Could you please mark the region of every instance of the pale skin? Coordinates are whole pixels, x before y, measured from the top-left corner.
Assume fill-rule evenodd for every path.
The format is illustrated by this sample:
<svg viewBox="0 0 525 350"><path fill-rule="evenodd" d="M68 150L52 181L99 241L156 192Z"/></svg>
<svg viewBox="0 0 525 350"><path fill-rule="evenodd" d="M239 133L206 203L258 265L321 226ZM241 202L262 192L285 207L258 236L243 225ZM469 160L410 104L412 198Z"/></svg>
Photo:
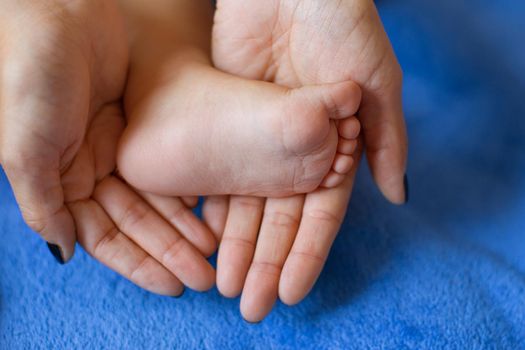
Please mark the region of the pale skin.
<svg viewBox="0 0 525 350"><path fill-rule="evenodd" d="M297 89L287 89L274 84L244 79L223 73L212 67L210 53L212 10L209 2L188 0L160 0L149 2L129 0L123 3L131 31L131 62L125 102L128 125L121 140L117 160L119 171L129 184L143 191L165 195L180 195L249 194L261 196L288 196L293 194L310 192L320 186L333 187L341 183L353 164L352 155L356 148L360 127L354 115L359 107L361 94L359 87L352 82L308 86Z"/></svg>
<svg viewBox="0 0 525 350"><path fill-rule="evenodd" d="M76 72L84 71L89 78L74 76L75 80L57 77L68 82L89 81L89 84L77 84L90 92L80 94L68 88L64 88L64 93L72 91L71 95L80 96L81 102L71 100L67 95L61 95L56 106L41 106L33 103L36 113L20 113L16 110L21 104L15 99L10 101L5 92L12 82L5 78L6 69L0 70L2 86L0 94L0 105L2 109L0 129L0 159L6 172L11 174L10 179L27 221L35 229L42 232L44 238L54 244L60 244L64 260L69 260L73 253L74 241L77 234L80 242L86 233L86 229L70 230L73 220L64 209L63 189L56 192L40 191L41 188L59 188L63 185L57 180L60 176L56 166L49 169L49 176L40 177L45 172L47 162L38 163L32 162L21 162L15 154L21 155L25 158L33 160L45 153L51 154L51 161L61 163L64 156L53 147L49 147L44 144L35 145L33 137L35 131L26 132L14 126L14 121L22 115L28 116L28 125L39 120L42 115L51 117L56 113L46 113L52 108L64 109L65 113L59 112L60 116L71 116L73 134L69 130L50 130L46 127L50 123L42 123L36 130L40 132L45 131L46 136L54 140L66 140L59 145L62 149L78 150L83 143L87 129L85 121L87 117L73 113L66 113L69 107L78 110L80 105L94 103L90 95L94 91L106 91L103 77L108 77L111 82L122 82L122 75L108 74L102 69L120 67L121 60L116 64L107 64L110 60L108 54L114 51L119 41L114 41L110 34L114 33L114 18L109 20L100 14L100 6L94 6L87 11L73 11L75 22L80 18L101 19L99 23L92 23L92 28L100 28L105 35L95 34L82 31L72 31L70 26L64 27L63 19L68 17L71 13L60 13L60 20L52 16L50 23L58 23L58 28L68 28L59 32L75 37L85 39L90 45L90 38L96 36L99 42L105 42L107 45L100 55L95 55L90 62L93 66L88 70L84 62L72 69ZM258 295L253 289L254 283L251 283L252 288L245 287L242 310L244 316L251 321L262 319L270 309L278 293L282 300L291 304L300 301L311 287L316 279L344 214L353 183L353 172L342 185L330 190L323 190L307 195L278 200L272 199L266 201L232 197L229 207L227 198L210 198L205 207L206 218L209 224L220 237L228 217L228 226L226 233L236 226L244 228L249 235L248 245L255 244L261 218L265 206L264 217L271 218L275 213L284 212L293 213L291 222L302 221L297 230L297 224L283 225L284 232L295 239L291 253L287 257L283 272L275 278L270 276L269 282L264 281ZM156 206L160 213L153 211L153 205L147 205L143 198L137 198L131 190L123 192L115 190L116 198L127 204L138 203L130 208L143 208L135 220L126 220L134 224L126 226L127 230L118 230L119 226L103 211L99 203L93 200L93 196L86 198L84 202L92 204L76 222L78 227L80 220L93 225L88 228L96 232L95 237L104 238L109 231L120 233L111 237L117 238L107 241L113 244L104 244L104 250L85 243L87 251L100 260L140 285L154 292L175 295L181 292L182 287L178 279L158 262L169 251L170 245L162 242L146 251L129 238L128 231L134 231L137 223L145 224L136 229L148 227L156 222L167 223L162 217L172 219L168 222L179 224L186 237L191 237L190 229L195 227L191 220L174 219L190 217L186 206L180 205L191 200L178 200L164 199ZM355 44L356 52L369 51L370 57L383 57L382 62L373 69L373 81L379 82L372 91L383 97L376 106L381 113L369 113L381 116L375 119L381 130L387 130L392 127L403 130L400 97L401 74L395 58L391 53L388 42L374 9L369 17L365 17L356 28L363 28L368 30L352 29L353 40L362 42L368 38L372 38L371 42L387 43L387 50L383 52L385 45L371 45L367 51ZM398 137L396 133L388 133L393 137L381 147L380 137L374 137L374 133L368 132L361 114L374 108L371 102L367 109L361 109L360 115L367 137L368 157L373 153L378 154L371 163L375 177L384 193L395 202L404 202L404 196L401 181L406 155L406 137ZM8 58L5 52L17 52L12 50L13 45L30 42L29 33L48 33L45 26L40 25L37 30L20 31L20 28L28 28L33 15L41 19L41 9L30 1L4 1L0 13L4 18L0 21L2 29L0 33L0 64L3 69ZM370 61L348 63L323 62L324 69L335 79L327 79L329 83L343 76L360 83L362 87L366 87L366 83L345 71L351 65L354 73L367 66ZM394 163L403 165L391 172L391 180L385 182L375 166L381 159L392 159L383 154L397 154L399 158L393 157ZM254 66L259 66L259 73L267 70L266 60L263 65L256 62L256 58L260 57L258 50L247 52L241 52L241 58L250 63L255 62ZM34 72L34 67L39 67L41 63L49 60L49 56L43 55L35 65L32 60L19 70L26 81L29 75L24 72ZM33 81L29 80L27 84L32 87L40 86L42 92L46 92L50 83L49 77L45 76ZM259 19L269 18L256 11L257 6L253 6L241 16L232 15L232 19L249 19L250 12ZM311 237L320 237L319 251L309 259L301 259L311 252ZM120 93L105 93L99 93L104 103L116 100ZM45 47L56 48L57 42L39 38L33 40ZM326 38L326 32L314 30L313 37L318 36L320 42L329 42ZM262 33L273 32L261 21L252 21L252 24L261 24ZM368 1L354 0L347 4L365 4L364 8L373 8ZM57 66L76 61L66 56L58 60ZM67 1L70 5L70 9L83 4L99 2ZM174 225L163 226L167 235L174 236ZM66 1L46 2L46 11L53 8L52 4L62 5ZM324 23L334 23L334 27L345 27L340 23L316 17ZM241 273L237 280L242 287L246 274ZM85 115L92 115L89 110L99 110L98 106L86 108ZM229 70L225 64L220 68L236 73L232 63ZM384 116L390 113L401 115L401 123L398 118ZM262 230L258 242L268 241ZM105 193L108 187L117 188L116 183L107 182ZM24 62L12 53L12 62ZM339 2L334 0L322 2L328 6ZM41 203L53 203L53 208L48 208ZM365 88L364 92L365 102L370 92ZM302 83L298 78L292 86L298 86ZM340 54L341 60L350 60L344 54ZM16 44L12 38L17 36L21 39ZM275 64L286 72L285 65ZM150 215L143 215L146 210L155 213ZM270 74L268 80L279 80ZM344 25L357 22L344 20ZM88 46L76 43L75 48ZM35 99L39 94L32 94L28 95ZM117 203L108 200L105 205ZM114 220L121 216L113 213ZM75 158L76 152L72 152L71 158ZM72 141L67 138L74 134ZM234 47L229 54L236 52ZM124 197L132 199L125 202ZM148 273L136 273L136 270ZM79 56L86 56L82 51ZM243 254L250 250L243 249ZM71 148L72 143L78 147ZM384 189L391 186L393 190ZM104 225L96 224L105 221ZM106 5L112 1L104 1ZM390 172L382 172L388 176ZM246 263L252 262L250 257ZM100 37L108 39L101 41ZM266 78L263 73L260 78ZM63 105L63 101L70 102ZM13 130L20 130L19 134ZM283 266L279 262L276 266ZM208 285L206 281L201 285ZM19 12L25 15L18 16ZM71 163L70 158L66 163ZM372 101L374 97L368 97ZM317 29L323 28L318 25Z"/></svg>
<svg viewBox="0 0 525 350"><path fill-rule="evenodd" d="M1 2L0 11L0 161L11 183L25 220L44 240L57 247L54 252L61 263L66 262L72 257L77 240L92 256L140 286L157 294L176 296L182 293L185 285L201 291L211 288L215 280L214 271L204 257L216 250L216 242L210 231L190 211L196 203L194 198L167 198L137 193L111 173L115 170L116 147L125 124L120 104L128 66L128 55L126 33L118 6L113 1L67 1L41 2L12 0Z"/></svg>
<svg viewBox="0 0 525 350"><path fill-rule="evenodd" d="M401 204L407 200L404 182L407 148L407 139L402 110L401 95L402 74L373 2L369 0L329 1L307 0L237 1L233 0L219 0L215 17L213 44L214 63L222 70L249 78L266 80L293 87L306 84L350 80L359 83L363 91L363 101L358 115L362 124L369 163L374 177L381 191L392 203ZM355 172L351 172L342 185L332 189L322 189L306 195L281 199L246 197L217 197L208 199L203 209L206 220L218 237L222 239L218 260L217 285L223 296L234 297L242 292L241 312L248 321L255 322L262 320L271 310L277 297L289 306L298 303L308 294L322 269L332 243L342 222L353 184Z"/></svg>
<svg viewBox="0 0 525 350"><path fill-rule="evenodd" d="M164 150L148 153L148 147L162 139L162 130L167 130L171 135L177 128L187 133L192 133L183 128L188 124L170 125L156 117L169 111L169 120L185 119L185 115L179 116L175 107L183 105L185 100L194 98L200 80L213 87L214 82L207 73L201 73L202 68L196 69L197 65L209 66L206 53L208 32L205 25L210 21L203 14L211 11L206 1L159 1L151 3L138 1L127 1L124 5L128 18L132 41L131 67L126 96L126 111L130 120L127 133L120 146L126 162L136 162L136 168L127 171L129 175L140 171L140 165ZM256 252L246 286L253 285L253 291L247 290L243 296L243 314L247 320L256 321L263 318L270 309L277 295L277 284L280 272L276 266L284 264L294 240L301 216L303 196L297 196L276 201L269 200L267 208L275 212L266 211L262 224L259 244L268 244ZM289 285L281 284L294 294L308 288L309 280L315 279L322 265L318 261L325 258L333 237L317 236L319 228L327 230L328 234L335 235L344 215L355 169L353 167L351 177L344 177L344 190L333 192L319 191L308 198L296 248L289 257L291 273L288 277ZM230 261L220 267L224 270L224 266L231 268L230 280L220 280L219 289L225 296L235 296L228 291L241 288L248 269L253 251L248 243L256 238L261 218L264 199L252 197L232 197L231 215L223 237L219 261L224 262L224 252L232 253ZM316 208L319 193L338 203L343 203L332 216ZM216 211L221 205L210 208L211 200L204 208L206 217L221 218ZM187 108L188 116L198 121L199 128L210 123L199 122L199 109ZM220 238L224 227L217 227L212 218L208 222ZM305 259L306 252L305 247L313 248L312 257L319 256L312 261ZM153 133L147 142L132 139L149 132ZM252 238L225 236L231 233L254 234ZM260 315L252 317L245 310L247 305ZM219 76L223 85L219 89L228 84L231 77ZM235 222L235 214L236 208L244 220ZM131 159L137 153L146 154L142 160ZM159 176L159 172L167 169L158 168L149 182ZM176 90L181 80L186 90ZM193 81L185 79L181 71L186 72ZM351 153L357 152L354 145L346 152ZM175 176L177 170L174 166L169 176ZM268 98L263 98L268 105L272 101ZM170 163L169 159L164 159L163 165ZM121 163L120 170L129 165ZM198 143L188 150L199 148ZM194 38L202 38L202 45ZM215 147L222 147L222 139ZM190 32L191 36L185 37L185 32ZM151 164L144 169L151 170ZM244 223L251 227L240 226ZM299 268L293 271L296 264Z"/></svg>
<svg viewBox="0 0 525 350"><path fill-rule="evenodd" d="M358 83L363 91L363 100L359 112L364 134L366 151L373 175L380 189L391 202L401 204L405 202L404 178L406 165L407 139L401 103L402 72L396 58L372 0L332 0L328 1L312 0L284 0L256 1L218 0L213 31L213 50L214 64L222 70L253 79L261 79L275 82L281 85L294 87L317 83L336 82L348 80Z"/></svg>

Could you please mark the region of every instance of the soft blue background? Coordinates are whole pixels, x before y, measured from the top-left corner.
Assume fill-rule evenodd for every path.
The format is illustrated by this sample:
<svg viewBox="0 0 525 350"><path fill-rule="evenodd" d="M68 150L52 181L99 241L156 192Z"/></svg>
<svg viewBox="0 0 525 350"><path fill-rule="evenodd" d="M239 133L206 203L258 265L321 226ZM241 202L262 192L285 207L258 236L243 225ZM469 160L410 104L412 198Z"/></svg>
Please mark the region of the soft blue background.
<svg viewBox="0 0 525 350"><path fill-rule="evenodd" d="M152 295L139 289L79 251L71 264L61 268L54 262L45 245L23 225L5 178L0 174L0 349L53 348L85 348L136 349L155 348L258 349L297 348L329 349L525 349L525 2L518 0L442 1L388 0L379 3L381 13L405 72L405 106L411 145L409 167L411 203L398 209L385 203L372 184L367 169L361 169L346 221L319 281L310 296L299 306L291 308L281 305L260 325L249 325L242 320L238 311L238 300L225 300L215 291L203 294L189 292L179 300Z"/></svg>

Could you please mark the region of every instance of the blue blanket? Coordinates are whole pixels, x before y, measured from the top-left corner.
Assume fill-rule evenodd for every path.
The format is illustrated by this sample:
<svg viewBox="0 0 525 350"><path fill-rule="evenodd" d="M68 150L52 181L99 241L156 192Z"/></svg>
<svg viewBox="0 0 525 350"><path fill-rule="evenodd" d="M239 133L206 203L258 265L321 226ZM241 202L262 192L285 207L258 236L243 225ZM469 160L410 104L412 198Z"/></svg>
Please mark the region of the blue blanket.
<svg viewBox="0 0 525 350"><path fill-rule="evenodd" d="M435 1L392 0L378 2L381 14L405 72L405 106L411 146L409 164L411 202L405 207L391 207L381 197L371 181L366 166L361 169L346 220L333 248L325 269L311 295L302 304L291 308L280 304L262 324L252 325L243 322L238 310L239 301L222 299L216 290L202 294L188 292L180 299L160 297L145 292L93 260L80 250L70 264L63 267L56 264L44 244L23 224L5 177L0 176L0 349L58 348L161 349L296 349L525 349L525 1L512 0L464 2L455 0Z"/></svg>

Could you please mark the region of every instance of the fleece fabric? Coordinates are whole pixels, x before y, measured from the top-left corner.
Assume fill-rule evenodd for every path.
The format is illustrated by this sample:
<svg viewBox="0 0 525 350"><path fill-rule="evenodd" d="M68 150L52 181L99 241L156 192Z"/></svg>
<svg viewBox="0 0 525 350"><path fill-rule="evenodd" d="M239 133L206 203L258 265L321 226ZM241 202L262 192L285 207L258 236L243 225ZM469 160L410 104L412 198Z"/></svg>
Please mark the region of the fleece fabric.
<svg viewBox="0 0 525 350"><path fill-rule="evenodd" d="M239 300L225 300L215 290L202 294L189 291L180 299L161 297L145 292L92 259L80 249L71 263L65 266L56 264L44 243L24 225L4 174L0 174L0 349L521 349L525 349L525 2L519 0L435 1L394 0L378 2L379 10L405 73L404 100L410 143L409 167L410 203L404 207L394 207L384 201L373 184L365 163L361 168L346 219L319 281L306 300L294 308L278 304L272 314L260 324L252 325L244 322L239 313Z"/></svg>

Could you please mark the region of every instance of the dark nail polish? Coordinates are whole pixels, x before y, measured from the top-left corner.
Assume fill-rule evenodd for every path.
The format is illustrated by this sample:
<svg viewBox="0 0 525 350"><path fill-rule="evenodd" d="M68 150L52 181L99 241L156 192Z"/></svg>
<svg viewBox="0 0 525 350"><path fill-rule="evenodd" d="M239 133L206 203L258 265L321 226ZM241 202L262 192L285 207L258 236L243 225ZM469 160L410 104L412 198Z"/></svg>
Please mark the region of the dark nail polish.
<svg viewBox="0 0 525 350"><path fill-rule="evenodd" d="M408 178L406 174L405 173L404 180L405 196L405 204L408 203L409 199L409 189Z"/></svg>
<svg viewBox="0 0 525 350"><path fill-rule="evenodd" d="M61 248L57 245L49 243L47 243L47 245L51 253L58 263L62 265L65 263L65 260L64 260Z"/></svg>

